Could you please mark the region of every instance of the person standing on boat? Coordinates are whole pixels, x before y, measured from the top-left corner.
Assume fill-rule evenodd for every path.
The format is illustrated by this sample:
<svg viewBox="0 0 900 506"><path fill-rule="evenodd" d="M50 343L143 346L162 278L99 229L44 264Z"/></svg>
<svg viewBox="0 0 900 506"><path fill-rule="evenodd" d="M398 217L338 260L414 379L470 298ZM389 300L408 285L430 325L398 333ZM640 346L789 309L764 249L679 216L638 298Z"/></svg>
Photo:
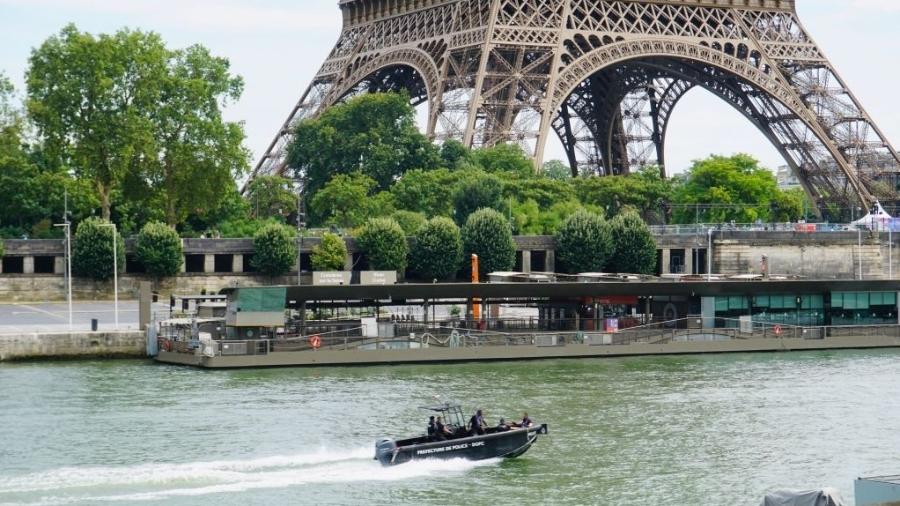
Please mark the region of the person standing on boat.
<svg viewBox="0 0 900 506"><path fill-rule="evenodd" d="M434 438L439 441L443 441L447 439L452 436L452 434L447 427L443 424L442 417L438 416L435 423L435 429Z"/></svg>
<svg viewBox="0 0 900 506"><path fill-rule="evenodd" d="M435 416L431 414L427 427L427 433L429 440L435 439L436 431Z"/></svg>
<svg viewBox="0 0 900 506"><path fill-rule="evenodd" d="M485 434L486 423L483 416L482 410L479 409L471 418L469 422L470 428L470 433L472 436Z"/></svg>

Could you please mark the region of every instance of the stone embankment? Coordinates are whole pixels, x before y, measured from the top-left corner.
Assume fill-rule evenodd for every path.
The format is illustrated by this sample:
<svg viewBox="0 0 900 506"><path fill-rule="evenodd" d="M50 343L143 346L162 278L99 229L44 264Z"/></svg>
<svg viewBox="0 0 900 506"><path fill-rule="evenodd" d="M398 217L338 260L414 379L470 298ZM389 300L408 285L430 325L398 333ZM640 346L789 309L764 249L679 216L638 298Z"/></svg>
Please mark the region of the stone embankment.
<svg viewBox="0 0 900 506"><path fill-rule="evenodd" d="M133 330L132 331L100 332L24 333L20 334L0 335L0 362L55 359L116 358L142 358L147 356L145 332Z"/></svg>

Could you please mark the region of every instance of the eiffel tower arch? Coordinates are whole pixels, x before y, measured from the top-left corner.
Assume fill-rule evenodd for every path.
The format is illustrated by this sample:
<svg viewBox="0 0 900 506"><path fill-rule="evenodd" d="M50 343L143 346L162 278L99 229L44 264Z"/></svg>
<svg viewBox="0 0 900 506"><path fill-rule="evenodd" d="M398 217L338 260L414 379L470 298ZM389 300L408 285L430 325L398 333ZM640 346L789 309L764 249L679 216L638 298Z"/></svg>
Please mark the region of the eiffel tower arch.
<svg viewBox="0 0 900 506"><path fill-rule="evenodd" d="M713 93L745 116L781 153L817 206L871 206L875 201L898 202L899 156L800 22L792 0L340 0L344 26L338 42L256 168L253 175L285 172L285 152L294 124L358 93L407 90L413 104L428 107L427 135L438 142L453 138L474 147L516 142L540 165L550 136L558 136L574 174L617 175L645 166L658 165L665 175L665 141L671 114L685 93L699 87Z"/></svg>

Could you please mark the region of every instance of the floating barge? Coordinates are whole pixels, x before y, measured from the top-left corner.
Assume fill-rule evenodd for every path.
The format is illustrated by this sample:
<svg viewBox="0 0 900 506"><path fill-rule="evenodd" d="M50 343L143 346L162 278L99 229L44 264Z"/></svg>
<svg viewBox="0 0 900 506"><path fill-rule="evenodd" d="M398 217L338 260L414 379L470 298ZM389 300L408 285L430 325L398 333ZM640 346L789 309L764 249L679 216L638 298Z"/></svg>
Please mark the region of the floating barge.
<svg viewBox="0 0 900 506"><path fill-rule="evenodd" d="M639 281L397 285L371 286L309 286L229 289L224 292L228 299L225 319L168 331L162 328L149 344L159 362L209 368L236 368L361 365L522 360L685 354L792 351L900 347L897 304L900 285L897 281L725 281L697 282ZM400 318L345 318L339 321L307 318L339 307L345 314L371 307L378 316L380 307L422 307L417 321ZM471 317L472 304L495 306L514 304L536 308L537 318L503 319L489 316L476 320ZM430 318L434 306L463 305L469 317ZM867 325L840 325L849 317L858 317L864 309Z"/></svg>
<svg viewBox="0 0 900 506"><path fill-rule="evenodd" d="M856 506L900 506L900 475L888 476L865 478L858 478L855 482L855 500Z"/></svg>

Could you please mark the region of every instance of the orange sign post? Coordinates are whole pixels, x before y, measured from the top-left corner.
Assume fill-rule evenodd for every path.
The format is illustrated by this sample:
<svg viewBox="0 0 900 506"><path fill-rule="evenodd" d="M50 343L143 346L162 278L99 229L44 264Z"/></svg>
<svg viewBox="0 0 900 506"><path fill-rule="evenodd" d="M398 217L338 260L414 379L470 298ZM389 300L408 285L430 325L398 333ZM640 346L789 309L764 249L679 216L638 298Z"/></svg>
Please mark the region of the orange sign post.
<svg viewBox="0 0 900 506"><path fill-rule="evenodd" d="M479 260L478 255L472 253L471 260L471 280L473 284L477 284L480 282L479 275ZM477 298L473 298L473 317L475 321L480 321L481 317L481 300Z"/></svg>

